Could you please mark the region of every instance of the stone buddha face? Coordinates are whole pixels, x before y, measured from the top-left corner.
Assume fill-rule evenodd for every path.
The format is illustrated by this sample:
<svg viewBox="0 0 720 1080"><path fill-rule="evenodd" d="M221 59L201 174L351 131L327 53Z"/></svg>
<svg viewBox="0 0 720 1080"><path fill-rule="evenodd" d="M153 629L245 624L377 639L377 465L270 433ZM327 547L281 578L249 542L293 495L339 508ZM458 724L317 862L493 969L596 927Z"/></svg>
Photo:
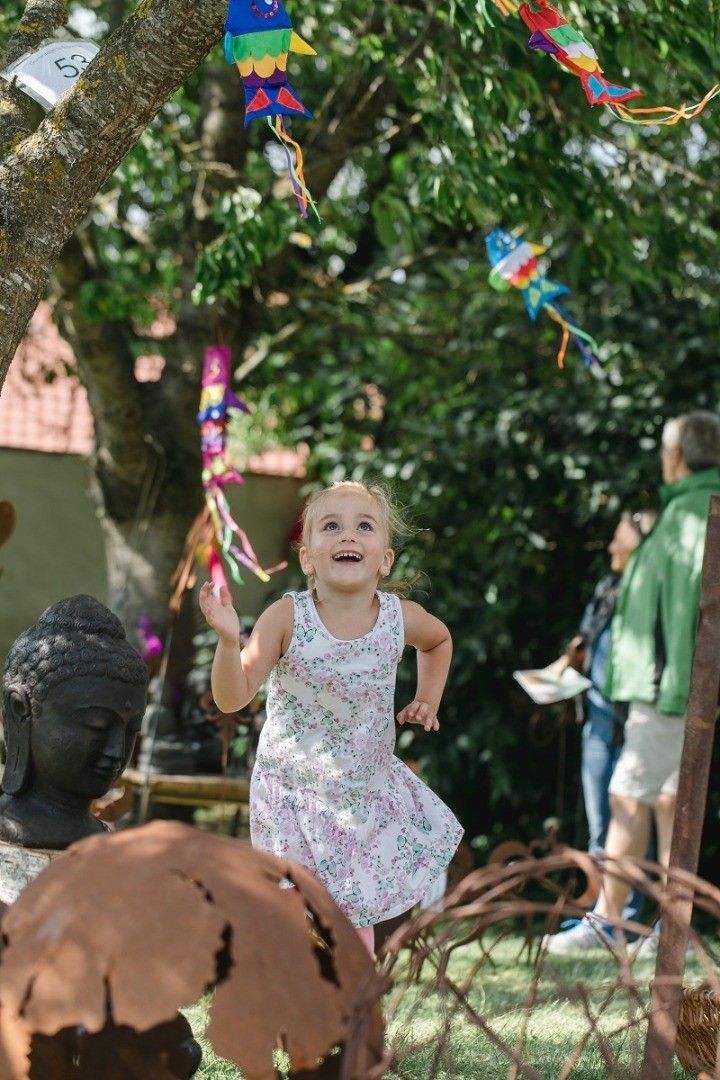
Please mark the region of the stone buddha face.
<svg viewBox="0 0 720 1080"><path fill-rule="evenodd" d="M89 597L79 596L54 604L11 648L5 668L3 706L7 758L0 797L0 839L26 847L60 848L104 827L90 812L91 801L105 794L128 763L146 706L147 672L141 658L129 644L119 620L103 605Z"/></svg>
<svg viewBox="0 0 720 1080"><path fill-rule="evenodd" d="M106 793L128 764L145 710L145 689L140 686L131 686L103 676L80 676L70 681L59 684L48 693L40 714L32 724L30 739L30 753L33 765L35 786L61 793L95 799Z"/></svg>

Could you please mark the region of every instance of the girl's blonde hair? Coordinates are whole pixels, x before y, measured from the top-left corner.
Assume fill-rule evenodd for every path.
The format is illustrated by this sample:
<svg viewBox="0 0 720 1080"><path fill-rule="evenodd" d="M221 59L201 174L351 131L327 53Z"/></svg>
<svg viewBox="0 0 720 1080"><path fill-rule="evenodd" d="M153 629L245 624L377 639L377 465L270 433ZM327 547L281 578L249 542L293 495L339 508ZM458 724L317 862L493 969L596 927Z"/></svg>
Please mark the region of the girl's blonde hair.
<svg viewBox="0 0 720 1080"><path fill-rule="evenodd" d="M413 531L405 516L403 508L398 504L390 490L381 482L369 482L345 480L338 481L314 493L308 498L302 513L302 526L300 544L309 549L311 532L323 503L328 496L340 492L347 492L366 495L374 502L381 524L385 531L387 545L393 549L411 536ZM384 582L377 586L383 590L407 596L421 576L416 574L412 579L402 581ZM314 583L314 578L311 574L308 579L311 589Z"/></svg>

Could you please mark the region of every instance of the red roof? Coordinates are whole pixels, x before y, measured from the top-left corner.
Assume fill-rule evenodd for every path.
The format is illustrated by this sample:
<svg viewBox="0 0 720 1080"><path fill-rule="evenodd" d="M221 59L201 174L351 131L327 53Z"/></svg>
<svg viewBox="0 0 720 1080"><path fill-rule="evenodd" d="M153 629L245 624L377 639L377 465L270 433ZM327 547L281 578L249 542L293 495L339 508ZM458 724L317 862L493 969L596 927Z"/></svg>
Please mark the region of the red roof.
<svg viewBox="0 0 720 1080"><path fill-rule="evenodd" d="M75 358L71 347L61 336L52 320L50 305L42 301L32 319L26 336L11 364L0 397L0 447L69 454L86 455L93 449L94 426L86 392L77 375ZM303 477L309 451L306 445L296 450L278 448L250 458L247 464L247 472L273 475ZM138 357L135 368L135 377L139 382L159 381L165 362L159 354ZM165 336L168 328L159 322L157 336Z"/></svg>
<svg viewBox="0 0 720 1080"><path fill-rule="evenodd" d="M25 338L11 364L0 397L0 446L49 452L85 455L92 450L94 428L86 392L74 371L75 359L71 347L61 337L51 318L49 303L42 302L34 315Z"/></svg>

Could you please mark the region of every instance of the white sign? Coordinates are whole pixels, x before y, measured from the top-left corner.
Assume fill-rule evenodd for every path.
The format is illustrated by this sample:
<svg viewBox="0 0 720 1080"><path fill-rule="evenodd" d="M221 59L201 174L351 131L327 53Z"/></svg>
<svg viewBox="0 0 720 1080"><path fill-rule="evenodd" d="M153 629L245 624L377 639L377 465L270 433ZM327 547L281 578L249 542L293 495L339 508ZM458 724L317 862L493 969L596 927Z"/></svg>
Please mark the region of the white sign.
<svg viewBox="0 0 720 1080"><path fill-rule="evenodd" d="M12 64L0 72L0 76L9 82L15 79L19 88L35 100L47 111L54 107L62 94L73 85L99 52L99 48L95 43L85 40L53 41L43 45L39 49L25 54Z"/></svg>

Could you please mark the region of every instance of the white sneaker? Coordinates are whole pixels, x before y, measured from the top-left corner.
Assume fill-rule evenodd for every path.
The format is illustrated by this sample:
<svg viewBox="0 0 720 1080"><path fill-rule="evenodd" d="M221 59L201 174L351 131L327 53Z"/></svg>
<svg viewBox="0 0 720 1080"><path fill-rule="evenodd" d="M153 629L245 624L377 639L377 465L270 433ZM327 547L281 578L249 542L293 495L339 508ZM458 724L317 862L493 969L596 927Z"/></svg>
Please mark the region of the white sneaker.
<svg viewBox="0 0 720 1080"><path fill-rule="evenodd" d="M618 943L597 919L593 919L586 915L577 925L568 930L552 935L545 935L541 942L541 948L551 955L561 955L586 951L617 951Z"/></svg>

